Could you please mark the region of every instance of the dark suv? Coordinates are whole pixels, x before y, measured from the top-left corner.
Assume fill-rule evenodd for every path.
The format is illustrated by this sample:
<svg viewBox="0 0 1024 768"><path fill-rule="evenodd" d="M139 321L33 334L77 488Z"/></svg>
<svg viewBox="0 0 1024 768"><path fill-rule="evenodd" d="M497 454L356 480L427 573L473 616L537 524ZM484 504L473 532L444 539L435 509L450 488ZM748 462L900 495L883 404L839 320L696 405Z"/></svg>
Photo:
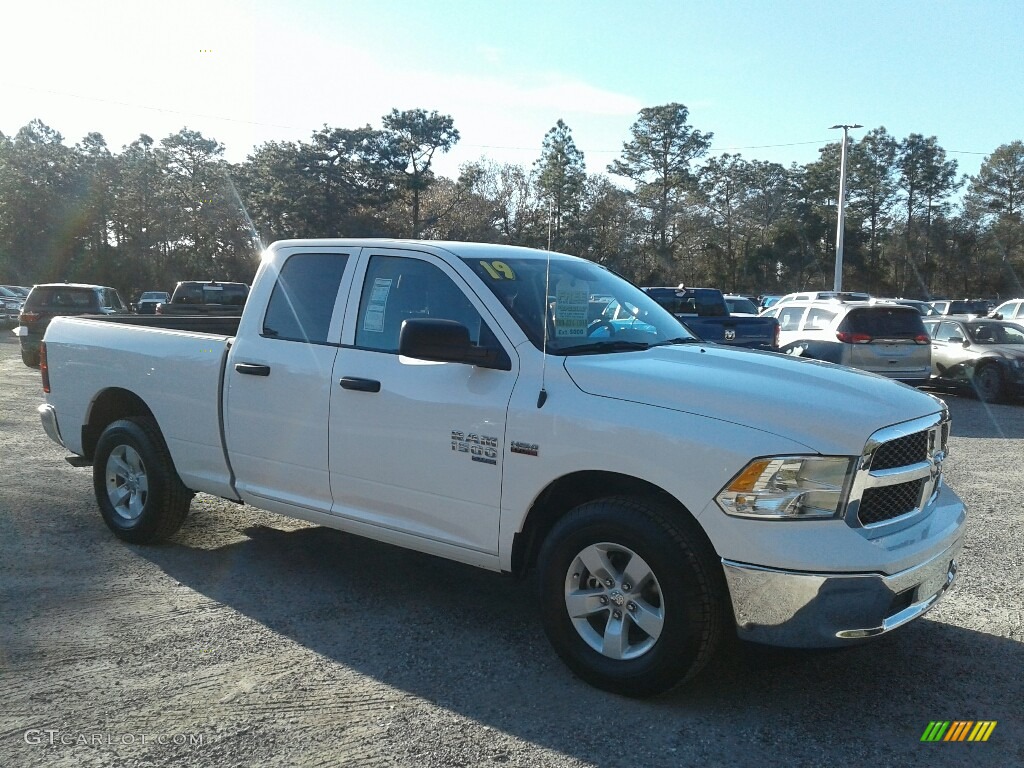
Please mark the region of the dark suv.
<svg viewBox="0 0 1024 768"><path fill-rule="evenodd" d="M198 315L221 316L240 316L249 292L249 286L243 283L208 281L182 281L177 284L169 302L163 302L156 307L156 313L162 315Z"/></svg>
<svg viewBox="0 0 1024 768"><path fill-rule="evenodd" d="M103 286L83 284L56 283L35 285L26 299L19 318L20 324L16 332L20 339L22 359L25 364L31 367L39 367L39 345L52 318L56 316L69 316L95 314L128 314L129 310L115 289Z"/></svg>

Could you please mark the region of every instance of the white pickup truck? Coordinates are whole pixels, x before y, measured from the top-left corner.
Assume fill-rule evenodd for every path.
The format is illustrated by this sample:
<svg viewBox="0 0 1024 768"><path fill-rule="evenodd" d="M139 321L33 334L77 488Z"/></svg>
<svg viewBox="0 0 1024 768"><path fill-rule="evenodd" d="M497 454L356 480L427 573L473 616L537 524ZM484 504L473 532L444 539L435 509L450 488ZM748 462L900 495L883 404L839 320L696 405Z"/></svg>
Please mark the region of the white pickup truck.
<svg viewBox="0 0 1024 768"><path fill-rule="evenodd" d="M594 263L565 255L499 245L377 240L292 240L266 249L242 318L56 318L43 343L43 428L52 439L92 464L96 497L106 525L127 542L152 543L170 538L185 519L194 492L202 492L496 571L538 575L540 620L556 651L576 674L596 686L633 696L657 694L696 674L728 632L761 643L805 647L842 645L887 632L925 613L954 582L966 508L941 479L950 425L943 401L883 378L825 363L702 343L640 289Z"/></svg>

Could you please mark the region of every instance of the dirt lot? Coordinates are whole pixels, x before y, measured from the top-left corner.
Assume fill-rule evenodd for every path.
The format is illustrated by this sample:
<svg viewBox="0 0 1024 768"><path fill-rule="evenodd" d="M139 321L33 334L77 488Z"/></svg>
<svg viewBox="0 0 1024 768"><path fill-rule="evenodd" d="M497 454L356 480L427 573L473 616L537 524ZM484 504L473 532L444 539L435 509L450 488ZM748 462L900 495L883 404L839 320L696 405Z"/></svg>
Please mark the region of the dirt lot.
<svg viewBox="0 0 1024 768"><path fill-rule="evenodd" d="M107 531L94 505L89 468L72 468L40 429L34 408L42 399L37 373L22 366L14 336L0 330L0 759L0 766L338 766L707 766L1024 765L1024 626L1020 588L1024 567L1024 524L1020 496L1024 481L1024 405L986 406L970 398L948 397L955 422L946 479L966 500L972 515L957 587L928 617L876 642L836 652L783 652L741 646L724 653L699 680L656 700L638 702L601 693L576 680L557 659L543 637L528 583L359 539L204 496L195 498L192 515L171 543L157 547L126 546ZM920 743L932 720L999 721L986 743Z"/></svg>

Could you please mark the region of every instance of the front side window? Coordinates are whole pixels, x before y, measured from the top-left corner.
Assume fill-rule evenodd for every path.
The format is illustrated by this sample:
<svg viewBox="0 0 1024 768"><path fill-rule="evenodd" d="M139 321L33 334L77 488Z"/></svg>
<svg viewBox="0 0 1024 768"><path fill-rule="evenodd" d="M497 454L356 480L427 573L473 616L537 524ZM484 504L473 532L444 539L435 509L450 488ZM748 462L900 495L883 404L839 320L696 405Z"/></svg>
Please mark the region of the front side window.
<svg viewBox="0 0 1024 768"><path fill-rule="evenodd" d="M341 281L348 259L348 255L333 253L299 253L288 258L282 266L264 317L262 337L318 344L327 343L330 324Z"/></svg>
<svg viewBox="0 0 1024 768"><path fill-rule="evenodd" d="M783 307L780 311L778 317L780 325L780 330L785 331L797 330L805 310L803 307L790 307Z"/></svg>
<svg viewBox="0 0 1024 768"><path fill-rule="evenodd" d="M420 259L379 255L373 255L370 260L364 281L356 327L356 347L382 352L397 353L402 322L407 319L443 319L456 321L467 327L472 344L479 344L483 333L486 339L494 343L480 315L462 290L438 267Z"/></svg>
<svg viewBox="0 0 1024 768"><path fill-rule="evenodd" d="M958 324L951 322L945 321L937 325L939 326L933 337L935 340L947 342L951 339L955 337L962 339L964 338L964 333Z"/></svg>

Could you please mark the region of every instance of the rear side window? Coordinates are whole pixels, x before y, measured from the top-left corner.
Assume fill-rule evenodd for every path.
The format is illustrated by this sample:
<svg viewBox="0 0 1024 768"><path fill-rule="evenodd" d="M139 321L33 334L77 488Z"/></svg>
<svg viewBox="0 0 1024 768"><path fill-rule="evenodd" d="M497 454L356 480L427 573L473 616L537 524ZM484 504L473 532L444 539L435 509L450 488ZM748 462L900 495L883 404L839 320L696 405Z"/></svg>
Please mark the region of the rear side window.
<svg viewBox="0 0 1024 768"><path fill-rule="evenodd" d="M811 308L808 312L804 325L804 330L822 330L826 328L836 316L837 312L816 308Z"/></svg>
<svg viewBox="0 0 1024 768"><path fill-rule="evenodd" d="M920 314L914 309L907 307L875 307L851 310L838 329L844 332L866 334L874 338L913 338L926 333Z"/></svg>
<svg viewBox="0 0 1024 768"><path fill-rule="evenodd" d="M125 308L116 290L109 288L104 288L102 291L103 302L102 306L116 310L124 310Z"/></svg>
<svg viewBox="0 0 1024 768"><path fill-rule="evenodd" d="M262 336L270 338L320 344L327 343L330 324L341 281L348 259L347 254L327 253L299 253L288 258L282 267L269 302L263 325Z"/></svg>

